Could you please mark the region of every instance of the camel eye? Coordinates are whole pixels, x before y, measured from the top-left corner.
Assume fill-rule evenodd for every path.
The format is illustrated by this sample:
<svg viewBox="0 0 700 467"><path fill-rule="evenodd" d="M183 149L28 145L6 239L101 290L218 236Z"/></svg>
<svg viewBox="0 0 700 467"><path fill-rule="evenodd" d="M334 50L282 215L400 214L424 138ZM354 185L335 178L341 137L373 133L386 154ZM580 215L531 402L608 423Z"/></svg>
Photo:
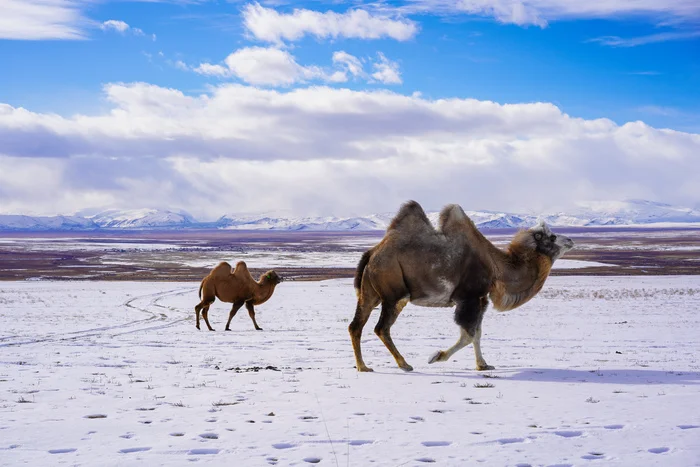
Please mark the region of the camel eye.
<svg viewBox="0 0 700 467"><path fill-rule="evenodd" d="M553 243L556 239L556 235L551 235L550 238L550 239Z"/></svg>
<svg viewBox="0 0 700 467"><path fill-rule="evenodd" d="M536 233L534 237L538 241L542 239L542 234L540 233Z"/></svg>

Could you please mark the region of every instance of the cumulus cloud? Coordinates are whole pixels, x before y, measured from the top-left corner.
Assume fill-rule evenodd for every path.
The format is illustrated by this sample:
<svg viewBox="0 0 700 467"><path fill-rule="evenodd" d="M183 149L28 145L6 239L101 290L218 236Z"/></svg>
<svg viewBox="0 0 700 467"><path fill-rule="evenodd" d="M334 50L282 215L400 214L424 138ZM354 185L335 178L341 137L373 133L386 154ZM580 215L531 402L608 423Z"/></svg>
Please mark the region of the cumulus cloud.
<svg viewBox="0 0 700 467"><path fill-rule="evenodd" d="M634 0L592 0L582 1L560 0L407 0L398 10L406 13L429 12L444 14L462 13L495 17L499 22L523 25L533 25L544 27L550 21L582 18L587 19L610 19L622 17L645 17L655 22L661 21L678 23L689 22L696 23L700 18L700 3L695 1L681 0Z"/></svg>
<svg viewBox="0 0 700 467"><path fill-rule="evenodd" d="M100 26L101 29L106 31L111 30L124 33L131 28L126 22L118 20L108 20L103 22Z"/></svg>
<svg viewBox="0 0 700 467"><path fill-rule="evenodd" d="M692 205L700 196L695 174L700 173L700 135L650 127L640 121L619 125L607 119L586 120L569 116L550 103L502 104L471 99L428 99L385 91L362 91L317 87L278 91L233 84L221 84L206 94L196 95L143 83L107 85L104 90L112 109L102 114L65 116L0 105L0 179L0 204L21 212L23 207L47 206L60 213L113 199L123 208L143 207L145 199L151 205L190 210L194 215L214 217L224 212L289 209L305 214L392 211L405 199L415 198L431 209L453 201L471 209L501 209L508 210L564 208L580 200L642 198ZM77 176L95 172L95 177Z"/></svg>
<svg viewBox="0 0 700 467"><path fill-rule="evenodd" d="M333 68L300 65L289 51L274 47L245 47L229 55L222 64L203 63L191 70L197 73L222 78L234 77L252 85L277 87L315 81L330 83L345 83L350 77L388 84L402 84L398 64L387 59L382 53L378 53L378 58L372 65L375 71L371 76L365 72L362 60L344 51L337 51L332 55ZM180 61L175 67L182 69L190 69Z"/></svg>
<svg viewBox="0 0 700 467"><path fill-rule="evenodd" d="M72 40L84 38L83 26L87 23L80 10L79 5L76 1L68 0L3 0L1 4L0 25L0 39L31 40L44 40L49 39Z"/></svg>
<svg viewBox="0 0 700 467"><path fill-rule="evenodd" d="M224 61L224 65L204 63L193 69L195 72L205 75L224 77L236 77L249 84L267 86L288 86L296 83L317 80L328 82L339 82L347 80L342 72L329 73L316 66L303 66L297 63L295 59L288 51L272 47L267 48L261 47L245 47L229 55Z"/></svg>
<svg viewBox="0 0 700 467"><path fill-rule="evenodd" d="M277 43L285 41L298 41L308 34L320 39L337 38L342 37L346 38L369 39L391 38L400 41L408 40L417 34L418 28L415 22L402 18L393 18L381 15L374 15L365 10L359 9L350 10L344 13L337 13L332 11L322 12L304 9L296 9L291 13L282 13L255 3L246 5L243 10L243 21L245 29L255 38L262 41Z"/></svg>
<svg viewBox="0 0 700 467"><path fill-rule="evenodd" d="M402 80L400 75L398 63L388 60L385 55L378 52L379 60L373 64L375 71L371 76L378 81L385 84L401 84Z"/></svg>

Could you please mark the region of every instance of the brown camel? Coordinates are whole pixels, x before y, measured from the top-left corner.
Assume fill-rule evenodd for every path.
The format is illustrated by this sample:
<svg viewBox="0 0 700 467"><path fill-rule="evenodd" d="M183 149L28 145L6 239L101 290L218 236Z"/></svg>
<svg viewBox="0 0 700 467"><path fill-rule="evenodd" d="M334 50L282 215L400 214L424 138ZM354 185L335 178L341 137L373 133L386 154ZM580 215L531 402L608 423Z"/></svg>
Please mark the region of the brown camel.
<svg viewBox="0 0 700 467"><path fill-rule="evenodd" d="M389 226L382 241L363 255L358 265L355 277L355 284L358 300L355 316L349 327L358 371L373 371L364 364L361 352L361 333L373 309L381 303L381 314L374 331L394 357L399 367L406 371L412 370L392 341L390 329L407 302L426 307L447 307L456 306L454 320L461 328L461 335L456 344L447 350L437 352L428 362L445 361L462 348L473 342L477 370L493 369L483 358L480 347L481 325L489 297L498 311L511 310L525 303L539 292L548 276L554 261L573 247L573 241L567 237L553 234L547 225L542 222L530 229L519 231L505 251L496 247L482 235L459 205L448 205L441 212L437 231L432 225L420 205L412 200L403 205Z"/></svg>
<svg viewBox="0 0 700 467"><path fill-rule="evenodd" d="M252 277L245 262L239 260L234 270L227 261L219 263L202 281L199 291L200 303L195 306L196 318L196 327L200 330L200 311L209 330L214 331L208 320L208 309L217 297L222 302L233 303L225 330L230 331L230 324L237 311L245 304L256 330L263 330L258 325L255 318L254 306L266 302L272 295L276 286L284 280L274 271L269 271L261 275L258 282Z"/></svg>

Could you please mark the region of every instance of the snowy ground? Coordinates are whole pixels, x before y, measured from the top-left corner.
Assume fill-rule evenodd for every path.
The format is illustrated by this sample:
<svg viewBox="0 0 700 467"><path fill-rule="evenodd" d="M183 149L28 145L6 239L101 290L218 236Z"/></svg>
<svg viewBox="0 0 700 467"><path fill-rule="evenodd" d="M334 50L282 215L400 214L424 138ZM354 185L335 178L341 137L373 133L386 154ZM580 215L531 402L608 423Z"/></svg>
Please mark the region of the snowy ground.
<svg viewBox="0 0 700 467"><path fill-rule="evenodd" d="M257 333L244 310L234 319L231 332L222 332L229 306L215 303L210 314L216 332L196 331L193 320L197 283L24 282L0 283L0 465L264 465L403 466L529 465L700 466L700 276L688 277L553 277L537 299L509 313L487 312L482 342L485 358L498 369L485 373L475 372L471 346L444 364L427 365L429 355L454 343L458 334L449 310L407 307L393 328L394 342L417 371L403 374L371 331L379 315L376 311L365 330L364 354L375 373L357 374L346 328L354 310L354 292L349 280L282 284L269 302L258 309L258 321L265 330Z"/></svg>

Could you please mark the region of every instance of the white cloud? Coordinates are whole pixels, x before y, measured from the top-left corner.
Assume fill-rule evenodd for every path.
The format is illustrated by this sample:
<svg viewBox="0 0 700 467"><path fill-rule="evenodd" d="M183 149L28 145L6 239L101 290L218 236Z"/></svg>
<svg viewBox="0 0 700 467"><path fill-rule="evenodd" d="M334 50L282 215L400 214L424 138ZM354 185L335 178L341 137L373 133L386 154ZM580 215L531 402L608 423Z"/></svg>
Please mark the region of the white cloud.
<svg viewBox="0 0 700 467"><path fill-rule="evenodd" d="M69 0L1 0L0 5L0 39L31 40L59 39L66 40L84 39L82 27L88 22L82 15L77 2Z"/></svg>
<svg viewBox="0 0 700 467"><path fill-rule="evenodd" d="M400 75L398 63L388 60L381 52L378 54L379 60L372 65L375 71L371 76L378 81L385 84L401 84L402 80Z"/></svg>
<svg viewBox="0 0 700 467"><path fill-rule="evenodd" d="M285 14L255 3L246 5L243 10L243 20L245 28L255 38L262 41L277 43L284 41L296 41L308 35L322 39L343 37L347 38L370 39L390 38L400 41L404 41L416 36L418 29L416 23L408 19L374 15L365 10L359 9L350 10L344 13L338 13L331 11L321 12L304 9L294 9L293 13Z"/></svg>
<svg viewBox="0 0 700 467"><path fill-rule="evenodd" d="M126 22L119 20L108 20L103 22L100 26L101 29L106 31L111 30L124 33L131 28ZM143 34L143 33L139 28L138 30Z"/></svg>
<svg viewBox="0 0 700 467"><path fill-rule="evenodd" d="M355 77L359 77L364 76L364 71L362 62L356 57L346 52L342 51L338 51L333 54L332 59L333 63L340 66L346 70L349 74Z"/></svg>
<svg viewBox="0 0 700 467"><path fill-rule="evenodd" d="M619 126L608 119L587 120L569 117L551 103L501 104L470 99L428 99L385 91L363 92L317 86L280 92L229 83L212 88L211 94L195 95L142 83L110 85L104 89L112 108L103 114L65 117L0 104L0 174L8 174L14 184L0 181L0 205L13 204L15 212L35 207L64 212L108 199L127 209L145 204L187 209L196 215L212 217L231 210L291 209L301 212L363 213L395 210L399 203L413 197L432 209L453 201L470 208L521 210L563 208L583 199L645 198L690 205L700 198L700 187L696 179L700 169L700 135L653 128L639 121ZM20 183L19 166L28 174L34 168L41 177ZM31 191L33 185L45 183L51 189Z"/></svg>
<svg viewBox="0 0 700 467"><path fill-rule="evenodd" d="M535 25L543 27L550 21L581 18L588 19L610 19L622 17L643 17L655 22L663 21L670 22L697 22L700 18L700 2L692 0L591 0L582 1L573 0L406 0L405 4L397 10L405 13L432 12L442 14L452 14L465 13L493 17L501 22L522 25Z"/></svg>
<svg viewBox="0 0 700 467"><path fill-rule="evenodd" d="M103 22L98 26L104 31L113 31L121 34L125 34L129 32L134 35L144 37L147 35L142 29L138 28L132 27L124 21L118 20L108 20ZM150 36L154 42L157 36L153 34Z"/></svg>
<svg viewBox="0 0 700 467"><path fill-rule="evenodd" d="M204 63L195 68L195 72L206 75L222 77L236 77L249 84L265 86L288 86L296 83L317 80L328 82L339 82L345 80L343 73L330 73L317 66L303 66L298 64L293 56L287 51L272 47L267 48L261 47L245 47L229 55L224 61L224 65Z"/></svg>
<svg viewBox="0 0 700 467"><path fill-rule="evenodd" d="M597 42L603 45L614 47L634 47L654 43L662 42L694 39L700 37L700 31L668 31L665 32L642 36L627 38L623 38L616 36L605 36L592 39L588 42Z"/></svg>

